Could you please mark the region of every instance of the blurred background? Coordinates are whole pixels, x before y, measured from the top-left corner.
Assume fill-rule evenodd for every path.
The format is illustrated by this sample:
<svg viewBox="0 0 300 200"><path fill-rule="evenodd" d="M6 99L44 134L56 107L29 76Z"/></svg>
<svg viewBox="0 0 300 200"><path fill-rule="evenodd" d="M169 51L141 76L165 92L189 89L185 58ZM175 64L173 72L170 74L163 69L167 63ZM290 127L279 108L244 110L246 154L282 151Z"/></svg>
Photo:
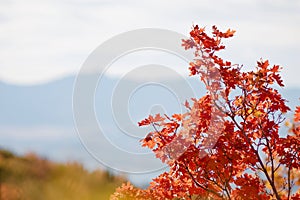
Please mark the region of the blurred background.
<svg viewBox="0 0 300 200"><path fill-rule="evenodd" d="M300 50L300 0L283 0L209 1L202 0L180 1L141 1L119 0L113 1L79 0L0 0L0 146L1 150L0 161L0 183L10 183L3 186L1 190L18 193L18 188L29 187L32 194L38 195L30 199L39 199L40 191L48 191L49 199L76 199L65 192L68 187L71 193L79 188L92 196L82 196L81 199L106 199L116 186L128 179L138 186L146 187L150 180L162 171L158 171L142 175L119 172L95 160L86 150L78 137L73 119L72 106L73 84L81 66L91 52L99 45L114 36L127 31L142 28L160 28L175 31L188 36L193 24L209 28L215 24L222 30L230 28L237 30L235 37L223 43L228 47L221 55L234 63L243 64L246 70L254 69L257 60L261 58L270 60L270 64L278 64L283 66L282 76L286 87L280 90L293 110L300 102L299 56ZM205 92L196 79L188 78L188 63L180 61L164 52L145 52L132 55L116 63L105 74L104 80L105 90L109 91L113 90L113 84L136 66L150 64L164 64L186 77L199 96ZM130 103L128 110L135 124L148 115L153 105L163 105L167 114L178 112L180 103L170 94L160 88L149 87L137 94ZM126 141L126 135L111 128L113 135L121 139L123 146L132 150L141 148L137 138L135 144ZM40 190L36 188L39 183L38 179L48 181ZM98 91L94 102L101 101L102 91ZM132 165L129 157L121 164ZM105 113L111 111L96 109L96 113ZM108 121L104 125L109 128L115 126ZM150 165L146 162L137 163L142 166ZM168 79L168 74L162 74L162 78ZM14 174L15 178L8 178L8 174ZM110 155L119 160L118 155ZM109 149L102 149L109 154ZM16 187L15 182L21 183ZM91 187L84 187L90 183ZM61 177L74 177L69 179ZM30 171L32 166L35 171ZM97 189L108 187L104 190Z"/></svg>

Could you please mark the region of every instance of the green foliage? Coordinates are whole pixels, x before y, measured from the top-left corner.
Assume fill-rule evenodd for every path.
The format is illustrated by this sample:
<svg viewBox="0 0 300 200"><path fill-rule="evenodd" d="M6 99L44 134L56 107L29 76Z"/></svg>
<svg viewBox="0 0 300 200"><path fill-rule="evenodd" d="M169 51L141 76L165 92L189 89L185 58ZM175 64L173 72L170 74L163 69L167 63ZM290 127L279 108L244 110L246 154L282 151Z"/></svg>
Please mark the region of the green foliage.
<svg viewBox="0 0 300 200"><path fill-rule="evenodd" d="M41 199L46 200L59 199L86 200L106 200L114 191L125 180L121 177L112 176L109 172L98 170L91 172L84 169L82 165L74 162L66 163L67 164L56 163L40 158L34 154L28 154L23 157L17 156L6 150L0 150L0 200L15 200L22 199L27 200Z"/></svg>

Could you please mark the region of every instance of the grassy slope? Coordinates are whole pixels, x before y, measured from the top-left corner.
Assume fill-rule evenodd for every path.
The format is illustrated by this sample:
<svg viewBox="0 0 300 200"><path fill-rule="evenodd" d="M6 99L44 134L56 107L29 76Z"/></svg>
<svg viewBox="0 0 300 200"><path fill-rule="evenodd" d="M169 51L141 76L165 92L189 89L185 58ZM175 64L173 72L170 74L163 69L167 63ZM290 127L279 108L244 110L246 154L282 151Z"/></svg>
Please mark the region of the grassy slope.
<svg viewBox="0 0 300 200"><path fill-rule="evenodd" d="M4 150L0 150L0 200L12 199L45 200L69 200L67 199L76 200L106 200L121 183L125 181L123 178L111 176L108 172L100 171L89 172L83 168L79 163L69 163L65 164L55 163L40 158L32 154L21 157L15 155L10 152Z"/></svg>

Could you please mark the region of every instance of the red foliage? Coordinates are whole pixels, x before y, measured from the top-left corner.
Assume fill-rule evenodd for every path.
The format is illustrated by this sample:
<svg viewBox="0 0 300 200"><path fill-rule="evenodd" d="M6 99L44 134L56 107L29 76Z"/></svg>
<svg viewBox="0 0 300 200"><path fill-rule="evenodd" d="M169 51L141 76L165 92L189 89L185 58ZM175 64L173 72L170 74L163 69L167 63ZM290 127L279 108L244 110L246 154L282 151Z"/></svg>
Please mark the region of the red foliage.
<svg viewBox="0 0 300 200"><path fill-rule="evenodd" d="M216 26L212 26L212 36L207 35L204 28L200 28L196 25L190 33L191 38L182 42L185 49L195 48L195 57L189 68L191 76L197 75L207 88L207 94L201 98L184 102L187 112L170 116L150 116L139 123L140 126L152 125L154 130L147 135L142 141L143 145L153 150L157 158L168 164L170 169L152 181L148 191L149 198L160 199L172 199L180 197L186 199L209 197L215 199L299 199L299 188L295 184L295 177L292 173L300 169L300 128L295 124L286 137L279 134L279 129L284 119L283 114L290 110L282 96L273 86L277 85L283 87L283 83L279 73L281 68L277 65L271 66L268 60L261 60L257 62L256 70L245 72L240 65L233 65L215 54L226 47L222 43L222 39L232 37L236 31L228 29L225 33L218 30ZM297 107L294 119L295 123L300 121L300 107ZM284 181L279 183L276 179L280 170L288 173L282 174Z"/></svg>

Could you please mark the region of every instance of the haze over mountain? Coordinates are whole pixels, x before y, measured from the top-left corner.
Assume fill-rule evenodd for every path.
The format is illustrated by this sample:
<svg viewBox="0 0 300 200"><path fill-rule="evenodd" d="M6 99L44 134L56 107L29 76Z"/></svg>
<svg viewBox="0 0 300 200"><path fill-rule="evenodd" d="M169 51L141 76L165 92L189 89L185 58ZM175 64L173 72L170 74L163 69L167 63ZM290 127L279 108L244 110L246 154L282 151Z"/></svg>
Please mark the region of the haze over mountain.
<svg viewBox="0 0 300 200"><path fill-rule="evenodd" d="M76 160L82 162L87 168L94 169L98 167L105 167L110 166L108 162L103 166L88 153L78 137L74 123L72 107L72 98L75 76L71 76L41 85L25 86L12 85L0 82L0 124L1 132L0 146L7 148L21 154L30 151L34 151L41 155L57 161ZM106 134L105 136L117 146L127 151L141 154L150 153L147 149L141 147L139 141L147 131L144 130L144 134L140 135L135 132L135 137L129 137L121 131L116 124L112 115L111 106L106 106L111 100L114 89L118 83L118 79L104 77L97 88L95 98L95 112L102 127ZM180 105L175 96L167 90L163 86L155 84L149 84L144 86L143 90L139 89L128 100L128 105L132 123L127 125L137 127L137 122L148 115L154 105L152 112L157 112L163 109L169 113L180 112ZM135 162L129 158L124 158L113 154L109 148L105 148L102 141L95 141L100 151L104 151L109 157L106 159L114 159L107 161L116 163L112 167L121 169L141 168L147 168L151 169L151 164L155 163L160 166L160 161L156 159L152 155L152 161L146 160L146 162ZM133 84L137 84L132 80L124 80L121 85ZM172 80L176 86L177 81ZM178 88L184 90L179 84ZM121 112L128 112L126 109Z"/></svg>
<svg viewBox="0 0 300 200"><path fill-rule="evenodd" d="M30 151L34 151L41 155L54 160L64 161L69 160L76 160L82 162L87 168L94 169L98 167L108 167L101 164L93 158L86 150L87 146L83 146L76 131L73 115L72 106L72 98L75 76L71 76L41 85L25 86L10 85L0 81L0 126L1 130L0 141L0 147L4 147L21 154ZM119 96L114 96L119 80L115 78L103 77L95 91L95 113L106 138L114 145L124 151L140 154L151 154L148 150L140 146L139 140L147 133L148 129L137 129L137 122L151 113L162 112L169 114L181 112L183 101L179 102L176 92L186 90L186 87L179 80L170 80L164 85L154 83L141 85L134 80L122 80L121 85L141 86L133 91L129 99L119 99L115 100L117 104L122 104L122 101L126 101L126 109L117 107L117 113L112 113L111 98L116 98ZM106 163L116 169L133 169L148 168L160 166L160 162L156 158L147 157L141 161L130 160L130 157L126 158L114 153L103 142L96 140L95 143L99 151L103 151L107 155L104 159ZM299 104L300 88L294 88L280 89L288 103L292 109ZM205 91L202 85L195 79L191 78L187 80L199 98ZM158 172L155 172L136 179L136 183L141 183ZM127 122L124 124L120 124L116 123L116 118L120 122ZM127 134L128 130L133 130L131 135ZM128 113L131 119L127 119L125 114ZM89 138L92 142L95 138ZM141 130L136 133L134 130ZM169 83L169 88L165 85Z"/></svg>

